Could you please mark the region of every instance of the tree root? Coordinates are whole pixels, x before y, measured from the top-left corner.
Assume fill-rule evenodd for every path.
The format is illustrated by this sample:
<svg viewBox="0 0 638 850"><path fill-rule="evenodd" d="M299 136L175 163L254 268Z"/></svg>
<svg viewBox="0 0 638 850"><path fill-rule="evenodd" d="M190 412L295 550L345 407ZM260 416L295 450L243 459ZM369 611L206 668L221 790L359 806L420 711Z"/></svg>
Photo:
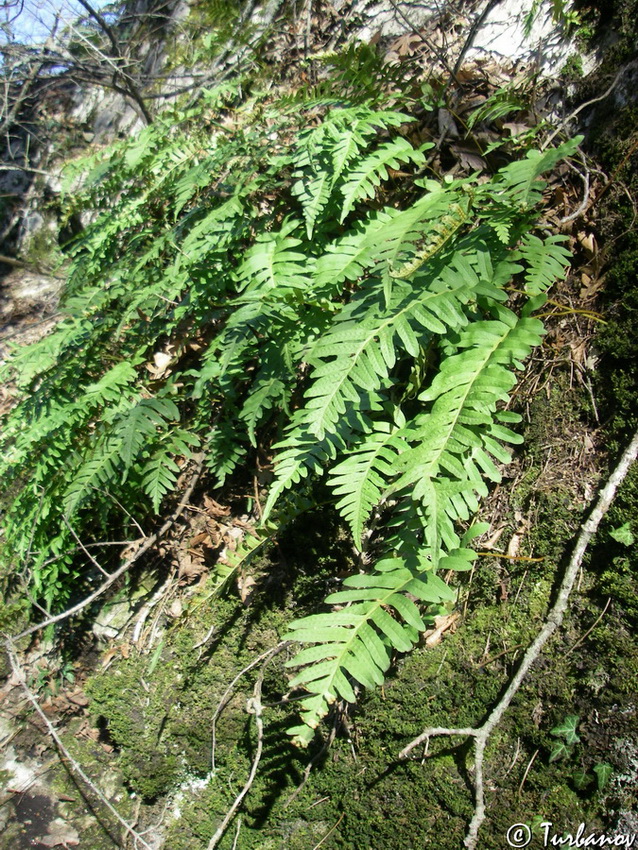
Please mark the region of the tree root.
<svg viewBox="0 0 638 850"><path fill-rule="evenodd" d="M84 771L80 765L73 757L65 746L52 724L40 706L35 696L27 684L26 675L17 658L14 645L11 638L6 638L5 646L14 678L23 690L27 698L45 725L48 733L54 742L59 751L75 773L85 783L117 820L128 834L135 840L135 847L141 847L150 850L154 850L134 828L131 824L122 817L107 798Z"/></svg>
<svg viewBox="0 0 638 850"><path fill-rule="evenodd" d="M617 490L638 455L638 431L632 440L600 493L598 500L589 517L582 525L555 602L549 612L544 626L525 654L519 668L501 699L481 726L474 728L455 728L435 727L427 728L400 752L399 758L405 759L414 748L436 736L460 736L474 739L474 781L475 803L474 813L464 840L466 850L474 850L477 844L479 830L486 816L484 788L484 759L486 746L494 730L500 722L534 662L538 659L545 645L553 634L560 626L568 606L570 596L586 550L602 519L611 505Z"/></svg>

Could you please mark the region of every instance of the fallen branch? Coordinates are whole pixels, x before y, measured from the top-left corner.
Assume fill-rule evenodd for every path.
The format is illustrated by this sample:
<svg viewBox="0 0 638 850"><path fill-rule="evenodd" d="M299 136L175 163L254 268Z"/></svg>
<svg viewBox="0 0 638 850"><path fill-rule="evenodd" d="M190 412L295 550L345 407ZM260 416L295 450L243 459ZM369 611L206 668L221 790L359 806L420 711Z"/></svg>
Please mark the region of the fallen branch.
<svg viewBox="0 0 638 850"><path fill-rule="evenodd" d="M582 526L555 601L538 636L527 650L519 668L501 699L482 726L475 728L456 728L434 727L426 729L400 752L399 758L405 759L414 748L436 736L460 736L474 739L475 764L474 770L475 810L463 843L468 850L475 850L479 829L486 816L483 771L485 749L491 735L500 722L531 667L538 658L549 639L560 626L568 606L570 596L588 545L613 501L618 488L626 476L638 453L638 431L632 440L600 493L598 500L589 517Z"/></svg>
<svg viewBox="0 0 638 850"><path fill-rule="evenodd" d="M100 596L116 581L130 569L137 560L144 554L160 539L165 535L179 517L186 507L202 472L204 460L203 455L196 457L196 467L183 497L175 510L158 531L147 537L134 554L129 558L116 570L92 593L83 600L61 613L50 617L12 637L11 640L17 641L46 627L73 616L94 602Z"/></svg>
<svg viewBox="0 0 638 850"><path fill-rule="evenodd" d="M601 95L593 98L583 103L561 122L559 125L541 145L541 150L545 150L561 132L566 131L567 127L576 116L586 108L607 98L613 91L623 75L625 69L623 68L617 74L614 80L605 92Z"/></svg>
<svg viewBox="0 0 638 850"><path fill-rule="evenodd" d="M217 707L212 720L212 738L211 761L211 768L213 772L216 770L215 758L216 744L216 724L219 717L228 703L236 685L240 678L254 668L262 661L266 663L283 649L289 645L289 642L283 642L261 654L237 674L224 693Z"/></svg>
<svg viewBox="0 0 638 850"><path fill-rule="evenodd" d="M12 638L6 638L5 646L13 674L31 704L45 725L48 733L73 770L108 809L132 838L147 850L154 850L131 825L123 818L106 797L83 770L79 764L73 757L63 743L60 737L40 706L35 696L26 683L26 675L18 660Z"/></svg>
<svg viewBox="0 0 638 850"><path fill-rule="evenodd" d="M263 725L262 714L263 708L261 700L263 680L266 666L275 654L281 650L285 644L280 644L268 652L265 660L253 690L253 696L247 701L246 708L247 713L254 715L257 731L257 746L249 775L242 789L236 797L220 825L212 837L206 850L213 850L217 846L230 822L253 784L261 758L263 750ZM235 844L239 833L239 827L235 839Z"/></svg>

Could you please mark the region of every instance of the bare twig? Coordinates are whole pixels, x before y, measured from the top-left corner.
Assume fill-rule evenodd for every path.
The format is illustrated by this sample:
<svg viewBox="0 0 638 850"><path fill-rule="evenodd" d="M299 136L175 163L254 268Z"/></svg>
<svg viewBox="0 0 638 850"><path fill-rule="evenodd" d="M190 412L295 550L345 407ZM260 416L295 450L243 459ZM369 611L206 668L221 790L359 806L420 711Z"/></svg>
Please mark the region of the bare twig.
<svg viewBox="0 0 638 850"><path fill-rule="evenodd" d="M212 770L215 771L216 727L217 720L228 703L237 683L241 677L247 673L263 661L267 662L287 646L289 642L282 642L263 653L255 659L238 673L227 688L220 701L213 716L212 725L212 742L211 765Z"/></svg>
<svg viewBox="0 0 638 850"><path fill-rule="evenodd" d="M535 760L539 752L538 748L533 754L528 763L525 770L523 777L519 786L518 790L519 796L522 792L522 790L528 775Z"/></svg>
<svg viewBox="0 0 638 850"><path fill-rule="evenodd" d="M580 153L586 170L582 174L573 164L568 161L568 165L572 168L581 179L584 185L583 198L579 206L574 212L567 216L560 219L560 224L566 224L580 217L588 208L590 197L590 178L589 171L587 168L584 156Z"/></svg>
<svg viewBox="0 0 638 850"><path fill-rule="evenodd" d="M196 457L196 467L183 497L175 510L158 531L146 538L137 551L116 570L92 593L83 600L65 611L50 617L35 625L28 628L11 639L15 641L34 633L41 629L66 619L76 614L91 604L109 588L112 584L129 570L137 560L151 548L172 526L182 513L186 506L201 474L204 461L203 454Z"/></svg>
<svg viewBox="0 0 638 850"><path fill-rule="evenodd" d="M621 69L610 86L603 94L583 103L568 116L563 121L541 146L541 150L545 150L559 134L565 130L570 122L582 111L588 107L607 98L612 92L618 83L625 69Z"/></svg>
<svg viewBox="0 0 638 850"><path fill-rule="evenodd" d="M218 844L235 813L238 809L253 783L255 778L263 750L263 727L262 712L263 708L261 700L263 680L266 666L276 652L280 650L281 645L271 650L263 665L254 687L252 698L247 701L246 708L247 713L254 714L257 732L257 745L250 772L245 784L240 792L236 797L220 825L212 837L206 850L213 850Z"/></svg>
<svg viewBox="0 0 638 850"><path fill-rule="evenodd" d="M301 782L297 786L284 805L284 809L288 808L302 790L306 784L313 768L322 758L331 746L336 736L337 730L341 723L340 718L336 716L328 737L321 748L312 758L305 767Z"/></svg>
<svg viewBox="0 0 638 850"><path fill-rule="evenodd" d="M88 551L86 547L69 522L65 514L62 514L62 519L81 549L84 553L98 570L101 573L108 578L110 577L109 573L103 568L92 554Z"/></svg>
<svg viewBox="0 0 638 850"><path fill-rule="evenodd" d="M36 698L26 683L26 675L18 660L12 638L6 638L5 646L14 677L19 683L27 698L45 725L48 733L73 770L101 801L108 809L132 838L147 850L154 850L131 825L123 818L106 797L88 776L66 748L57 732L40 706Z"/></svg>
<svg viewBox="0 0 638 850"><path fill-rule="evenodd" d="M124 58L121 52L119 44L114 32L102 15L86 0L77 0L81 5L97 23L107 36L111 44L114 58L122 63ZM116 73L123 79L126 92L135 102L138 106L147 124L152 124L153 119L147 107L135 80L121 66Z"/></svg>
<svg viewBox="0 0 638 850"><path fill-rule="evenodd" d="M456 729L440 727L427 728L404 748L398 756L405 759L413 749L434 736L460 736L474 739L475 762L474 766L475 810L464 841L467 850L475 850L479 830L486 814L484 790L483 767L486 746L493 731L499 724L530 669L541 653L546 643L562 623L576 578L579 573L585 552L590 541L611 504L618 488L626 476L638 453L638 430L599 495L597 502L586 521L582 525L555 602L550 610L542 629L525 654L520 666L503 695L482 726L474 728L460 728Z"/></svg>
<svg viewBox="0 0 638 850"><path fill-rule="evenodd" d="M589 629L565 652L564 657L566 657L572 653L577 647L583 643L596 627L605 615L611 603L611 598L609 596L603 610Z"/></svg>
<svg viewBox="0 0 638 850"><path fill-rule="evenodd" d="M334 832L338 828L345 815L344 811L334 825L326 834L313 848L313 850L318 850L321 846Z"/></svg>

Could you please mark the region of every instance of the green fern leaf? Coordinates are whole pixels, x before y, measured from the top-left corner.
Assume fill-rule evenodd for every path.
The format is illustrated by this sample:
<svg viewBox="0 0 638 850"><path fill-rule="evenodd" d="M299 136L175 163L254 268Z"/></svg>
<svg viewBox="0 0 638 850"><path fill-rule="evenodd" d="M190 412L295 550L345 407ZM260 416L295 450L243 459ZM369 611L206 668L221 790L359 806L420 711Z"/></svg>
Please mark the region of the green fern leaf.
<svg viewBox="0 0 638 850"><path fill-rule="evenodd" d="M278 232L259 236L254 246L247 251L244 261L238 271L239 287L244 293L263 297L274 290L283 295L289 290L302 290L307 289L311 267L306 254L293 250L301 244L301 240L290 236L299 226L299 221L287 220Z"/></svg>
<svg viewBox="0 0 638 850"><path fill-rule="evenodd" d="M343 222L354 207L357 201L373 197L378 186L389 177L388 168L399 169L401 165L410 162L419 165L424 164L425 158L422 151L414 148L404 137L399 137L390 142L386 143L364 159L355 171L350 173L349 179L341 188L344 201L339 220Z"/></svg>
<svg viewBox="0 0 638 850"><path fill-rule="evenodd" d="M501 477L488 456L507 463L510 455L502 446L502 442L520 442L521 438L508 428L494 421L497 402L507 402L516 377L512 372L541 340L543 329L538 319L519 319L510 311L500 306L495 308L499 320L474 323L461 332L457 353L445 358L430 387L418 397L425 402L433 402L431 411L418 417L400 433L414 447L398 456L394 467L399 476L390 487L388 493L409 489L411 498L423 500L433 524L429 540L436 563L439 538L455 541L449 530L449 520L466 519L477 507L476 494L483 496L486 492L483 476L486 472L497 480Z"/></svg>
<svg viewBox="0 0 638 850"><path fill-rule="evenodd" d="M321 644L300 651L286 666L308 665L289 682L292 688L302 686L311 695L301 702L301 715L305 725L311 729L315 728L335 700L340 697L352 702L355 698L352 680L368 688L380 684L390 663L392 650L409 651L418 638L418 632L425 628L418 608L405 594L429 603L437 603L454 598L454 593L432 573L421 573L401 559L389 559L376 564L377 573L373 575L357 575L345 580L344 585L349 589L329 595L327 604L349 603L349 607L335 612L310 616L293 622L288 639L303 643ZM292 729L296 744L306 746L310 737L300 729ZM387 609L392 609L399 620L392 616Z"/></svg>
<svg viewBox="0 0 638 850"><path fill-rule="evenodd" d="M151 398L142 400L122 416L117 423L114 431L115 437L120 443L120 455L123 462L124 474L134 461L147 441L157 435L157 429L166 429L167 421L179 421L179 411L175 404L168 399Z"/></svg>
<svg viewBox="0 0 638 850"><path fill-rule="evenodd" d="M153 509L157 515L162 499L166 494L174 489L180 472L180 468L167 450L163 448L152 456L150 460L145 463L142 480L143 491L150 497Z"/></svg>
<svg viewBox="0 0 638 850"><path fill-rule="evenodd" d="M526 291L531 297L545 292L559 279L564 276L565 270L571 261L571 254L568 249L564 247L564 243L568 241L568 237L560 235L554 235L547 237L544 241L529 233L524 236L519 247L520 257L526 262L525 277L525 285Z"/></svg>
<svg viewBox="0 0 638 850"><path fill-rule="evenodd" d="M408 449L408 444L395 434L397 429L392 430L389 423L379 422L361 444L330 472L329 483L335 495L343 497L335 505L350 526L355 543L360 545L364 528L374 507L378 504L392 474L397 455Z"/></svg>

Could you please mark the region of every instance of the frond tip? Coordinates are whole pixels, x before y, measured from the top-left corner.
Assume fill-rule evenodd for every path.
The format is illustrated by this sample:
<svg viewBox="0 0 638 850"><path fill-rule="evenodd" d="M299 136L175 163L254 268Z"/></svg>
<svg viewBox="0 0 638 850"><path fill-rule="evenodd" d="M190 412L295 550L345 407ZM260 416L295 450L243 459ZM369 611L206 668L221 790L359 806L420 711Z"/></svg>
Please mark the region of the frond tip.
<svg viewBox="0 0 638 850"><path fill-rule="evenodd" d="M325 599L328 604L340 605L346 603L348 607L328 613L313 615L293 622L287 639L314 645L301 650L286 666L308 665L290 681L291 688L302 686L311 694L301 702L301 715L305 725L289 730L296 745L304 747L312 740L314 729L338 697L354 703L357 683L367 688L382 684L394 650L404 652L411 650L425 626L417 605L407 594L427 603L438 603L455 599L455 593L440 579L431 572L421 571L404 559L392 558L377 562L375 574L356 575L343 580L347 589L332 594Z"/></svg>

